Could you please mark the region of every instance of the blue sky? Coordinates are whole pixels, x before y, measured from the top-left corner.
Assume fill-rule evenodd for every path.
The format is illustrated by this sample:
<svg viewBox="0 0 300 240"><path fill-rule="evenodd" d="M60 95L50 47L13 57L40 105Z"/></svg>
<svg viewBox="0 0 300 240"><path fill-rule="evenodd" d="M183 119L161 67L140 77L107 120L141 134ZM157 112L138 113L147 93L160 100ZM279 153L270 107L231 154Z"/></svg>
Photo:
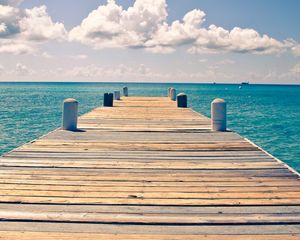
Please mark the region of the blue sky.
<svg viewBox="0 0 300 240"><path fill-rule="evenodd" d="M107 81L188 82L220 82L237 83L243 81L249 81L255 83L300 84L300 0L253 0L249 1L239 0L190 0L186 1L178 0L169 1L159 0L115 1L51 0L0 0L0 81Z"/></svg>

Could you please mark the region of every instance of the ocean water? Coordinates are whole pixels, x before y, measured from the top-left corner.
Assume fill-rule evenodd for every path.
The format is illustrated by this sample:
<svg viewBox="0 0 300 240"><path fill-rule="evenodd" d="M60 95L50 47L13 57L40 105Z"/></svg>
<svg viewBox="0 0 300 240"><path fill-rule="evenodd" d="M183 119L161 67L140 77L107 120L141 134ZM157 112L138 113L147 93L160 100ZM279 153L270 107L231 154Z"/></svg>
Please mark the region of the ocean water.
<svg viewBox="0 0 300 240"><path fill-rule="evenodd" d="M76 98L80 103L80 115L102 104L104 92L121 89L124 85L128 86L130 95L143 96L165 96L168 87L175 87L178 92L185 92L188 96L189 106L210 117L210 104L213 99L218 97L226 99L228 106L228 124L229 128L248 138L272 154L296 169L300 172L300 86L249 85L245 85L241 90L238 85L183 84L110 83L0 83L0 155L12 149L38 137L60 126L63 100L70 97Z"/></svg>

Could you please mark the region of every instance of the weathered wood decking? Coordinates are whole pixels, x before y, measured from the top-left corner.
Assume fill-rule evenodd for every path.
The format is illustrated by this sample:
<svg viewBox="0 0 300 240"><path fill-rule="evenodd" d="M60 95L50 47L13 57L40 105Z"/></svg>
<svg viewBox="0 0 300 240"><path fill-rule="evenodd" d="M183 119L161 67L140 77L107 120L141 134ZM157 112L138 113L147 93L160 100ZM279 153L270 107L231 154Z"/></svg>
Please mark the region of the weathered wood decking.
<svg viewBox="0 0 300 240"><path fill-rule="evenodd" d="M233 240L238 239L253 240L283 240L300 239L300 180L297 174L234 132L211 132L209 119L189 109L176 108L175 103L166 98L131 97L115 102L115 108L99 108L81 117L79 121L79 127L82 131L73 132L57 130L33 142L20 147L0 158L0 239L55 239L144 240L193 240L200 239Z"/></svg>

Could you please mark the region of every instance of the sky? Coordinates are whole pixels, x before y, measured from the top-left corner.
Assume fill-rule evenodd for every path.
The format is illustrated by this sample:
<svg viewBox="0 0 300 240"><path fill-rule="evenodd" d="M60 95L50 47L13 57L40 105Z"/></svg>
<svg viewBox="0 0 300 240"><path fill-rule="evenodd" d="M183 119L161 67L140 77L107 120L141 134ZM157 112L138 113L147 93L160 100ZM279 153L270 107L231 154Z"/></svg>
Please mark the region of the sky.
<svg viewBox="0 0 300 240"><path fill-rule="evenodd" d="M107 0L0 0L0 81L30 81L45 82L54 81L65 82L69 81L92 82L150 82L233 83L248 82L262 84L300 84L300 0L225 0Z"/></svg>

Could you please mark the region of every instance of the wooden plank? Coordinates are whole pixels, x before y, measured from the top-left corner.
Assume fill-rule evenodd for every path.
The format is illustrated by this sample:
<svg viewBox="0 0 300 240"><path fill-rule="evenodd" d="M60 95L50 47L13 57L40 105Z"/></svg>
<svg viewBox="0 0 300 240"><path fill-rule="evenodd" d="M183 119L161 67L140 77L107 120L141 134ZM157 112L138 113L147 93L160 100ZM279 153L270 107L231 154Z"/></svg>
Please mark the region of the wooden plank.
<svg viewBox="0 0 300 240"><path fill-rule="evenodd" d="M107 197L103 198L79 198L75 196L73 197L67 196L69 197L27 196L14 196L0 195L1 203L19 203L58 204L88 204L86 205L95 204L105 204L118 205L122 204L127 205L152 205L175 206L179 205L194 206L218 206L222 205L226 206L243 205L251 205L264 206L277 205L281 206L286 205L300 205L300 198L291 198L287 197L281 198L274 196L274 198L224 198L226 199L218 198L212 198L206 199L190 198L192 199L184 198L168 198L164 199L158 198L143 198L140 196L135 194L131 194L126 198L111 198Z"/></svg>
<svg viewBox="0 0 300 240"><path fill-rule="evenodd" d="M17 210L21 212L25 211L26 212L41 212L45 211L56 212L78 212L101 213L125 213L148 214L181 214L185 215L194 214L253 214L296 214L300 212L300 206L225 206L203 206L199 207L195 206L155 206L123 205L117 205L112 208L111 205L63 205L41 204L0 204L0 210L2 211L6 210L15 211Z"/></svg>
<svg viewBox="0 0 300 240"><path fill-rule="evenodd" d="M297 181L282 181L278 180L268 181L252 181L250 182L246 180L242 181L209 181L205 182L199 181L150 181L137 181L123 180L119 181L115 180L91 181L71 180L73 181L63 180L49 180L48 178L46 182L44 179L1 179L0 184L16 184L39 185L43 185L66 186L96 186L100 187L105 186L121 186L119 187L128 186L147 186L172 187L176 186L187 187L216 187L214 186L223 187L243 187L247 184L247 187L278 187L282 186L287 187L295 186L296 187L300 187L299 182Z"/></svg>
<svg viewBox="0 0 300 240"><path fill-rule="evenodd" d="M0 175L0 179L26 179L71 180L94 181L103 181L107 180L124 181L174 181L197 182L235 182L244 181L244 182L259 181L265 182L272 181L294 181L295 184L299 183L297 175L289 172L285 169L259 169L261 170L251 169L247 170L243 169L230 169L200 170L198 169L194 170L176 169L178 170L166 169L79 169L81 170L70 168L41 168L41 172L35 168L28 168L28 172L24 171L17 173L4 172ZM217 177L215 173L219 174Z"/></svg>
<svg viewBox="0 0 300 240"><path fill-rule="evenodd" d="M57 167L96 168L108 169L111 168L122 168L129 169L127 168L146 169L203 169L201 170L208 169L206 170L213 169L284 169L284 166L282 164L271 162L237 162L229 161L223 162L217 161L213 162L209 162L176 161L163 161L165 162L157 161L149 161L145 162L135 161L123 161L115 160L117 161L97 160L74 160L68 161L64 159L54 160L52 159L48 161L44 159L39 160L28 159L24 160L16 159L11 159L5 160L0 158L0 166L21 166L27 166L54 167L59 168Z"/></svg>
<svg viewBox="0 0 300 240"><path fill-rule="evenodd" d="M79 233L43 232L14 232L2 231L0 234L1 235L0 239L13 240L17 239L22 240L27 240L38 239L42 240L61 239L69 240L67 239L78 240L108 240L106 239L115 240L138 240L142 239L149 240L183 240L181 239L190 240L203 240L201 239L210 240L235 240L239 239L248 240L283 240L281 239L290 240L295 240L300 238L300 234L286 235L287 234L277 235L239 235L241 236L233 235L222 235L224 236L216 235L160 235L133 234L108 234L84 233Z"/></svg>
<svg viewBox="0 0 300 240"><path fill-rule="evenodd" d="M256 169L252 170L212 170L212 171L219 171L215 174L209 171L211 170L198 170L203 172L201 173L192 173L197 170L191 170L190 175L188 170L172 170L152 169L84 169L83 174L76 174L75 172L66 174L60 173L56 175L30 174L19 174L17 175L1 174L0 179L40 179L49 180L92 181L103 181L107 180L124 181L162 181L185 182L209 182L213 181L218 182L225 181L229 182L250 181L252 177L254 181L274 181L294 179L296 178L295 174L282 172L282 169L271 169L257 170L256 174ZM241 171L235 175L234 171ZM156 171L160 171L160 173L155 173ZM55 171L59 170L57 167ZM72 170L77 170L73 168Z"/></svg>
<svg viewBox="0 0 300 240"><path fill-rule="evenodd" d="M276 235L291 236L295 234L300 234L300 225L298 224L258 225L206 225L201 226L193 225L182 226L174 225L145 225L129 224L131 225L123 224L95 224L63 223L50 223L28 222L3 222L0 225L0 231L34 232L38 231L48 233L48 232L75 233L88 233L87 236L92 233L111 234L130 234L138 236L146 234L155 235L170 235L175 237L179 234L182 240L185 236L194 235L213 235L218 236L225 235L236 235L243 239L244 235L249 235L253 236L262 235L266 236L271 235L271 236Z"/></svg>
<svg viewBox="0 0 300 240"><path fill-rule="evenodd" d="M41 150L45 152L46 151L53 151L53 149L58 150L62 152L74 151L74 147L78 151L86 152L87 151L93 151L98 152L106 149L110 149L110 151L119 151L131 149L129 150L133 151L137 150L154 151L176 151L180 150L191 151L207 151L211 150L218 151L250 151L254 151L258 149L248 143L238 144L232 143L220 144L214 143L216 144L155 144L131 143L127 144L122 142L123 143L102 143L94 144L90 143L86 144L83 143L79 144L75 143L55 144L46 143L45 145L41 143L39 144L35 143L27 145L23 145L19 150L24 151L28 150L33 151L37 151Z"/></svg>
<svg viewBox="0 0 300 240"><path fill-rule="evenodd" d="M151 199L274 199L278 199L291 198L300 199L300 192L234 192L186 192L166 192L163 194L160 192L145 191L127 192L123 191L119 192L91 191L87 192L75 191L57 191L35 190L34 189L28 190L19 189L17 190L9 190L1 189L1 195L10 196L18 196L47 197L82 198L128 198Z"/></svg>
<svg viewBox="0 0 300 240"><path fill-rule="evenodd" d="M209 186L205 187L201 186L151 186L144 186L137 184L134 187L135 183L130 184L133 186L121 186L117 183L105 184L98 186L83 186L81 185L77 186L63 185L37 184L34 185L30 184L15 184L11 182L8 184L0 183L0 189L7 190L30 190L63 191L65 192L70 191L83 192L87 194L90 192L128 192L159 192L162 194L166 192L189 193L193 192L202 193L217 193L221 192L226 193L241 192L245 193L260 192L264 193L277 192L300 192L299 186L259 186L249 186L247 189L243 186Z"/></svg>
<svg viewBox="0 0 300 240"><path fill-rule="evenodd" d="M132 224L179 224L183 225L202 224L270 224L279 222L283 224L300 223L300 214L286 214L282 213L276 214L205 214L160 214L150 214L142 213L144 214L130 213L102 213L80 212L71 212L35 211L21 211L7 210L1 211L0 209L0 219L14 221L21 221L64 222L97 223L106 223L113 224L111 223Z"/></svg>
<svg viewBox="0 0 300 240"><path fill-rule="evenodd" d="M140 162L162 162L160 163L169 162L175 163L180 162L205 163L210 163L214 164L216 162L224 163L228 162L230 164L231 162L238 163L248 162L255 163L272 163L282 165L281 163L275 162L272 158L268 157L263 157L259 156L255 157L250 156L242 157L187 157L157 156L146 156L134 155L126 156L128 155L120 156L116 155L116 156L111 155L111 156L106 155L100 156L74 156L66 155L68 156L60 155L55 155L42 157L38 155L26 156L19 155L17 156L13 156L1 157L0 160L4 162L5 161L26 161L30 160L35 161L46 161L57 160L72 161L76 161L84 159L87 161L117 161Z"/></svg>
<svg viewBox="0 0 300 240"><path fill-rule="evenodd" d="M237 151L233 152L227 151L207 151L203 152L191 151L177 151L175 152L159 151L109 151L108 149L105 151L80 153L75 150L71 153L66 153L55 151L45 153L41 152L20 151L19 149L15 149L14 151L9 153L4 156L7 157L20 155L23 156L28 156L32 157L33 155L37 156L40 155L43 157L52 156L50 155L65 157L69 156L74 157L78 156L81 157L87 157L91 156L95 157L100 156L124 156L122 155L131 156L161 156L178 157L182 158L183 157L227 157L260 156L268 157L266 154L258 150L256 151ZM273 160L274 162L274 157Z"/></svg>

